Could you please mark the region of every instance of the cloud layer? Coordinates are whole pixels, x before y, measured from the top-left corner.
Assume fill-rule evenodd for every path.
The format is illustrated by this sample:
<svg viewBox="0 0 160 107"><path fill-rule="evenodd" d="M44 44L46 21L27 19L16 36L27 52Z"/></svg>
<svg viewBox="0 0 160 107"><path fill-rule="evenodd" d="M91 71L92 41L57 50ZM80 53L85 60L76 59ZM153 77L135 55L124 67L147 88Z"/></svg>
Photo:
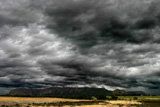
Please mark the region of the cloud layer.
<svg viewBox="0 0 160 107"><path fill-rule="evenodd" d="M14 2L10 0L1 0L0 3L0 77L0 87L6 89L6 88L10 89L18 87L41 88L55 86L73 86L104 87L111 90L119 88L129 90L141 90L149 93L153 93L160 88L160 67L159 69L160 63L160 35L160 15L159 2L155 0L137 0L139 1L131 0L100 0L102 1L94 0L57 0L15 0Z"/></svg>

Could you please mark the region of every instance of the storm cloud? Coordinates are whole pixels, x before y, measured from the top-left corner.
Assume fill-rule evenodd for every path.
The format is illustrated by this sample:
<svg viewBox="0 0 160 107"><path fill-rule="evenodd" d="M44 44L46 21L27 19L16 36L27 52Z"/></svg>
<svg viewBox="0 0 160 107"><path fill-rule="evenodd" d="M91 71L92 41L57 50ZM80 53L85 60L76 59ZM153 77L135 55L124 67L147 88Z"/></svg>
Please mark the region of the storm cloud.
<svg viewBox="0 0 160 107"><path fill-rule="evenodd" d="M160 67L160 54L160 8L159 6L160 2L155 0L100 0L53 0L1 0L0 3L0 89L8 89L8 90L19 87L38 88L42 88L55 86L88 87L103 87L110 90L118 89L133 90L139 90L154 94L160 87Z"/></svg>

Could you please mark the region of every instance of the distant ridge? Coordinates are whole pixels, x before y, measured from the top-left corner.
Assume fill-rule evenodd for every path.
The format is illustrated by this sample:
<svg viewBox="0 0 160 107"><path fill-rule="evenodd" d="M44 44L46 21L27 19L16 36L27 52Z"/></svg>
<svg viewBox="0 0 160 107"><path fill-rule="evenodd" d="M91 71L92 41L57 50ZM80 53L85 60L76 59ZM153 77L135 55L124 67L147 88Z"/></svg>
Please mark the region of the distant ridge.
<svg viewBox="0 0 160 107"><path fill-rule="evenodd" d="M119 96L136 96L145 95L147 94L141 91L128 91L117 89L113 91L112 94L112 95Z"/></svg>
<svg viewBox="0 0 160 107"><path fill-rule="evenodd" d="M127 91L117 89L113 91L110 91L103 88L82 88L66 87L50 87L52 88L38 89L33 89L21 88L15 89L10 91L7 95L12 96L25 96L38 97L42 96L43 98L43 96L54 97L66 97L71 96L69 97L74 96L94 96L101 95L105 96L109 95L120 96L135 95L139 96L140 95L147 95L143 92L139 91L131 91L125 92Z"/></svg>
<svg viewBox="0 0 160 107"><path fill-rule="evenodd" d="M30 89L22 88L11 90L8 94L8 95L13 96L71 96L86 95L107 95L111 94L111 91L109 91L103 88L79 88L63 87L64 88L60 87L50 87L52 88L38 89Z"/></svg>

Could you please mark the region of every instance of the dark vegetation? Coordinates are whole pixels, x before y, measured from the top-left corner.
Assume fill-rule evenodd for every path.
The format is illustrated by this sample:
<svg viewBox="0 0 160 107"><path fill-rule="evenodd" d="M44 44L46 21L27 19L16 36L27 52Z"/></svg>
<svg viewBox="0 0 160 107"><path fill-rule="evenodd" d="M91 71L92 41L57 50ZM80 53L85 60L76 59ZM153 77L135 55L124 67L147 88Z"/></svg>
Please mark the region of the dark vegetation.
<svg viewBox="0 0 160 107"><path fill-rule="evenodd" d="M139 101L143 103L142 104L141 106L140 105L135 107L159 107L160 107L160 100L154 101L156 100L152 100L148 101Z"/></svg>
<svg viewBox="0 0 160 107"><path fill-rule="evenodd" d="M43 106L48 107L53 106L56 107L54 106L58 107L62 107L67 105L72 107L76 106L89 105L90 105L102 103L108 104L106 102L102 101L79 101L75 102L53 102L39 103L34 103L28 104L25 106L22 107L31 107L35 106L33 107ZM0 107L20 107L23 105L19 104L16 104L12 105L1 105Z"/></svg>

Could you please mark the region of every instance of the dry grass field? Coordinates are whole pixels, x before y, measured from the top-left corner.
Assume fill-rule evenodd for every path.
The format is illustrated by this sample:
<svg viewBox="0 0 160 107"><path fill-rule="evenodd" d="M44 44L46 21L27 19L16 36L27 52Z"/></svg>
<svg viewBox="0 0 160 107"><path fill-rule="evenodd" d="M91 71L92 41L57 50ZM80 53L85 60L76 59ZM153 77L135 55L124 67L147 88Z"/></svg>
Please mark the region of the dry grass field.
<svg viewBox="0 0 160 107"><path fill-rule="evenodd" d="M160 102L148 102L144 103L145 102L139 102L136 100L104 100L79 100L73 99L55 98L39 98L21 97L0 97L0 107L160 107ZM151 98L147 98L150 100L148 101L152 101ZM158 100L155 101L160 101L160 99Z"/></svg>
<svg viewBox="0 0 160 107"><path fill-rule="evenodd" d="M42 103L57 102L75 102L80 101L80 100L72 99L57 98L39 98L25 97L0 97L0 105L8 105L21 104L25 104L38 103ZM82 101L88 101L86 100L81 100Z"/></svg>
<svg viewBox="0 0 160 107"><path fill-rule="evenodd" d="M59 101L80 101L75 99L71 99L57 98L47 98L43 97L45 98L41 98L27 97L0 97L0 102L5 101L16 101L14 102L19 101L23 101L21 102L25 101L23 102L28 101L32 101L33 102L37 101L38 103L38 101L43 102L44 101L45 103L45 101L49 102L53 102L54 100L54 102Z"/></svg>

